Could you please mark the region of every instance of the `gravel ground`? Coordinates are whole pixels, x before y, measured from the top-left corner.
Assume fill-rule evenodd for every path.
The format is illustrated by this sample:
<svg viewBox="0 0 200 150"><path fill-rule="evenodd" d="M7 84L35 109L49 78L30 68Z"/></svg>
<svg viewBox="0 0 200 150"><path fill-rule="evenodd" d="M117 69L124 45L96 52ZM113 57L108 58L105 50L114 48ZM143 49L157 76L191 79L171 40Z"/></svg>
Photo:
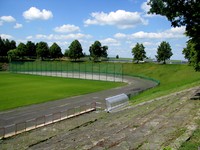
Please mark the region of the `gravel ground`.
<svg viewBox="0 0 200 150"><path fill-rule="evenodd" d="M195 87L190 89L175 93L159 98L152 100L152 101L134 106L130 106L125 109L112 113L100 112L94 112L47 126L6 139L0 141L0 149L23 149L36 150L34 149L49 150L65 149L70 150L78 149L93 150L101 150L105 149L120 150L138 149L143 150L149 149L152 150L161 149L166 146L170 146L177 149L183 141L187 140L192 133L197 127L195 122L200 116L200 100L189 100L197 89L199 89L200 87Z"/></svg>

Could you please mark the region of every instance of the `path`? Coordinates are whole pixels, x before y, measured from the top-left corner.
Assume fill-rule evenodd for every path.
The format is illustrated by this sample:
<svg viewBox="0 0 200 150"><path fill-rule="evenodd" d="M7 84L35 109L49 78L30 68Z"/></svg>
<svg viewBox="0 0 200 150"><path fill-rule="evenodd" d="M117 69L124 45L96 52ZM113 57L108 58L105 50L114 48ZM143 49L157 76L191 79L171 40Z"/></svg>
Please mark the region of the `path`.
<svg viewBox="0 0 200 150"><path fill-rule="evenodd" d="M74 97L60 100L53 101L45 103L28 106L14 109L12 110L0 112L0 128L4 126L8 126L22 122L36 118L46 115L52 114L57 112L66 110L70 108L73 108L77 106L80 106L86 103L94 102L100 102L103 104L102 107L104 106L105 102L104 101L105 98L123 93L129 94L133 94L139 92L137 91L142 91L152 87L157 86L155 82L138 78L130 77L124 77L124 81L128 82L128 85L121 87L104 91Z"/></svg>

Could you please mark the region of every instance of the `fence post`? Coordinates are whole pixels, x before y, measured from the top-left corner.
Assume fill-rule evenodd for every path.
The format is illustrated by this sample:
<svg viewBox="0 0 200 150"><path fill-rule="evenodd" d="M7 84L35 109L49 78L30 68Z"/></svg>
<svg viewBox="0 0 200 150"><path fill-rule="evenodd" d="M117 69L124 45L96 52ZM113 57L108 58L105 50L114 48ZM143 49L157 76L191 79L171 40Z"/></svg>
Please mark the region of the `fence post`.
<svg viewBox="0 0 200 150"><path fill-rule="evenodd" d="M99 64L99 81L100 79L100 62Z"/></svg>
<svg viewBox="0 0 200 150"><path fill-rule="evenodd" d="M2 127L0 128L0 133L2 133L2 134L0 134L0 137L4 138L5 137L5 127ZM2 136L1 136L2 135Z"/></svg>
<svg viewBox="0 0 200 150"><path fill-rule="evenodd" d="M123 64L121 64L121 69L122 79L122 83L124 81L123 68Z"/></svg>
<svg viewBox="0 0 200 150"><path fill-rule="evenodd" d="M58 70L57 61L55 62L56 64L56 70L55 68L56 72L56 78L58 76L57 72L58 74Z"/></svg>
<svg viewBox="0 0 200 150"><path fill-rule="evenodd" d="M72 67L73 75L72 75L74 79L74 63L72 63Z"/></svg>
<svg viewBox="0 0 200 150"><path fill-rule="evenodd" d="M85 65L85 69L84 67L85 73L85 80L86 78L86 63Z"/></svg>
<svg viewBox="0 0 200 150"><path fill-rule="evenodd" d="M95 100L92 104L92 109L93 107L95 111L96 109L96 103Z"/></svg>
<svg viewBox="0 0 200 150"><path fill-rule="evenodd" d="M62 76L62 66L63 62L62 61L60 62L61 68L61 78Z"/></svg>
<svg viewBox="0 0 200 150"><path fill-rule="evenodd" d="M80 65L82 64L78 63L79 64L79 80L81 77L80 73L81 75L81 70L80 69L81 69Z"/></svg>
<svg viewBox="0 0 200 150"><path fill-rule="evenodd" d="M92 64L92 81L93 79L93 62Z"/></svg>
<svg viewBox="0 0 200 150"><path fill-rule="evenodd" d="M114 65L114 83L115 81L115 71L116 73L115 63Z"/></svg>

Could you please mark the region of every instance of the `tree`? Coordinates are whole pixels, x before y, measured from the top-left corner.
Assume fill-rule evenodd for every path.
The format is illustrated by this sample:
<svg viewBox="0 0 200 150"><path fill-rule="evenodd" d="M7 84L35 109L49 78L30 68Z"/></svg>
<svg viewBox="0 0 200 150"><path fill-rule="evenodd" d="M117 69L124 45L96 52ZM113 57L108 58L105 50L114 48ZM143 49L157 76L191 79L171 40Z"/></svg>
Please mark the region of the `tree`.
<svg viewBox="0 0 200 150"><path fill-rule="evenodd" d="M0 56L4 56L5 46L3 39L0 37Z"/></svg>
<svg viewBox="0 0 200 150"><path fill-rule="evenodd" d="M143 44L140 44L138 42L132 50L132 55L135 57L132 59L138 63L139 61L143 61L144 58L146 58L145 46L144 48Z"/></svg>
<svg viewBox="0 0 200 150"><path fill-rule="evenodd" d="M66 49L64 55L65 57L69 57L69 49Z"/></svg>
<svg viewBox="0 0 200 150"><path fill-rule="evenodd" d="M42 41L36 44L36 50L37 56L41 58L42 61L44 58L49 56L49 48L47 43L46 42L42 42Z"/></svg>
<svg viewBox="0 0 200 150"><path fill-rule="evenodd" d="M62 55L61 48L56 44L58 43L53 43L49 50L50 52L50 54L51 58L55 58L53 59L57 58L62 57Z"/></svg>
<svg viewBox="0 0 200 150"><path fill-rule="evenodd" d="M164 42L160 42L162 43L158 46L157 53L156 57L158 62L164 61L163 62L163 64L166 64L166 60L171 59L169 58L173 55L171 47L169 43L165 41L162 41Z"/></svg>
<svg viewBox="0 0 200 150"><path fill-rule="evenodd" d="M107 52L108 48L108 46L101 46L101 43L99 41L95 41L94 44L91 45L89 49L90 53L90 56L94 58L93 59L94 61L98 61L99 58L103 57L107 57L108 56Z"/></svg>
<svg viewBox="0 0 200 150"><path fill-rule="evenodd" d="M103 57L107 58L108 54L107 55L108 46L103 46L102 49L102 53L101 57Z"/></svg>
<svg viewBox="0 0 200 150"><path fill-rule="evenodd" d="M28 52L26 45L24 43L20 43L17 48L17 53L19 57L23 57L27 55L27 50Z"/></svg>
<svg viewBox="0 0 200 150"><path fill-rule="evenodd" d="M185 60L186 58L189 62L189 64L191 64L195 54L194 44L190 39L187 43L187 44L186 48L184 48L182 53L185 55Z"/></svg>
<svg viewBox="0 0 200 150"><path fill-rule="evenodd" d="M14 40L10 41L8 39L4 39L6 40L3 40L4 44L3 52L3 56L7 56L8 51L12 49L15 49L16 47L16 42Z"/></svg>
<svg viewBox="0 0 200 150"><path fill-rule="evenodd" d="M16 43L13 39L10 43L9 48L9 50L16 49Z"/></svg>
<svg viewBox="0 0 200 150"><path fill-rule="evenodd" d="M81 45L79 41L77 40L75 40L70 44L69 49L69 53L68 54L69 58L74 59L76 62L76 60L81 58L82 56L83 58L83 51L82 53L83 50Z"/></svg>
<svg viewBox="0 0 200 150"><path fill-rule="evenodd" d="M194 45L194 50L195 54L192 59L194 64L195 69L196 71L200 71L200 35L199 37L200 29L200 15L199 11L200 7L200 1L198 0L172 0L149 0L148 5L152 6L151 7L149 13L154 13L159 14L163 16L166 16L169 21L170 21L172 26L175 27L186 26L186 35L189 36Z"/></svg>
<svg viewBox="0 0 200 150"><path fill-rule="evenodd" d="M32 41L27 41L26 45L27 49L27 56L32 57L32 56L36 56L37 55L36 52L36 47L35 43L31 42Z"/></svg>
<svg viewBox="0 0 200 150"><path fill-rule="evenodd" d="M14 50L9 50L7 54L8 56L9 61L13 61L11 60L16 59L19 54L18 55L18 50L16 49L12 49Z"/></svg>

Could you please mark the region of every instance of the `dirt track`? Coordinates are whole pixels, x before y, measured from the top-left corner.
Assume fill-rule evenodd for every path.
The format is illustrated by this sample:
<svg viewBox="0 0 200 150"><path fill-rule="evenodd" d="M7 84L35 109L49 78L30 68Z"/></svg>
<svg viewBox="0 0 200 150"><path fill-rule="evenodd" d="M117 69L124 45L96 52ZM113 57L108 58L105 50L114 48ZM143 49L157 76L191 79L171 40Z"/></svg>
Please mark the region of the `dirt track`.
<svg viewBox="0 0 200 150"><path fill-rule="evenodd" d="M154 150L162 148L169 145L176 149L180 145L182 141L186 140L196 127L195 120L200 118L200 100L189 100L197 88L198 87L176 93L160 98L154 100L148 103L141 104L137 106L131 106L124 110L115 113L95 112L87 114L42 128L26 133L24 133L15 137L1 141L0 149L51 149L79 149L88 149L92 150L111 149L121 150L126 149L150 149Z"/></svg>

